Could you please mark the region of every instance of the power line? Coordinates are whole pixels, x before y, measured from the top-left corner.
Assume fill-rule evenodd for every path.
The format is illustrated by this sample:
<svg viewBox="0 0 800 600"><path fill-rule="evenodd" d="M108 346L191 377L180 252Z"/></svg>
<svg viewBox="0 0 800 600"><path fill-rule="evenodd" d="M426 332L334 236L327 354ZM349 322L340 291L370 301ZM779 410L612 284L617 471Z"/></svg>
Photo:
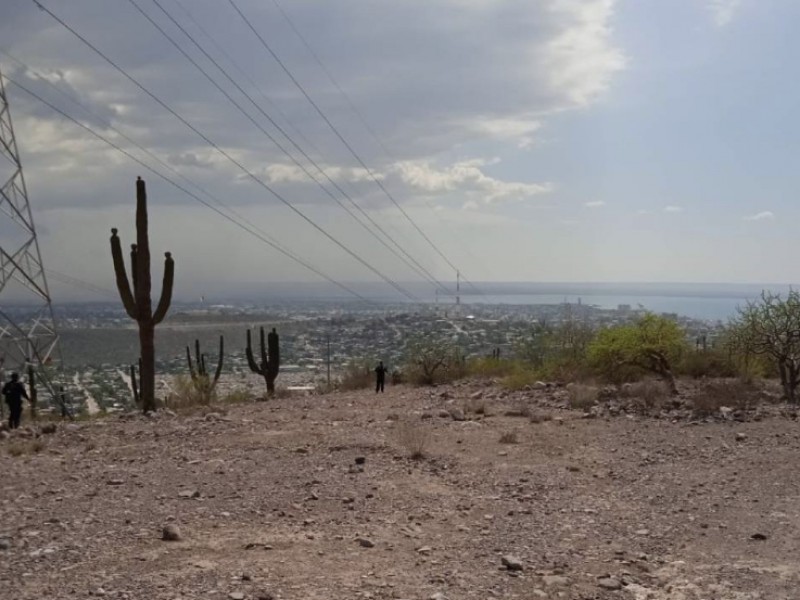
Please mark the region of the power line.
<svg viewBox="0 0 800 600"><path fill-rule="evenodd" d="M419 275L446 290L443 285L384 230L382 226L378 223L317 164L302 148L227 72L203 47L157 0L152 1L167 17L227 79L294 147L317 171L363 215L372 225L392 242L406 258L400 254L364 223L332 193L300 162L235 101L192 57L177 44L173 38L144 11L139 6L135 0L128 1L189 61L247 118L295 164L331 198L371 235L391 252Z"/></svg>
<svg viewBox="0 0 800 600"><path fill-rule="evenodd" d="M360 156L346 140L301 84L248 19L233 0L228 0L231 5L249 28L259 40L262 45L274 59L336 136L365 170L373 181L428 243L443 260L455 271L460 271L444 254L430 238L408 214L369 168Z"/></svg>
<svg viewBox="0 0 800 600"><path fill-rule="evenodd" d="M47 106L54 111L124 155L166 182L194 199L232 223L288 257L312 272L361 300L370 303L372 302L344 284L334 279L295 255L291 252L281 247L251 228L237 221L176 182L133 155L129 152L103 136L46 100L25 86L7 76L3 75L6 80Z"/></svg>
<svg viewBox="0 0 800 600"><path fill-rule="evenodd" d="M37 0L31 0L35 5L45 12L130 81L179 120L212 147L240 169L251 179L265 189L309 224L352 257L386 282L403 295L412 300L419 302L418 298L378 270L301 211L285 198L260 179L242 164L225 151L173 109L122 68L79 33Z"/></svg>
<svg viewBox="0 0 800 600"><path fill-rule="evenodd" d="M109 289L101 287L86 281L79 279L58 271L50 269L45 269L45 271L51 279L81 289L97 293L103 295L109 295L116 296L117 293Z"/></svg>
<svg viewBox="0 0 800 600"><path fill-rule="evenodd" d="M374 140L386 156L391 160L395 160L391 153L371 126L363 114L355 104L328 68L286 11L278 0L273 0L273 2L291 29L329 80L344 99L355 116ZM483 292L465 277L462 276L463 280L474 289L478 294L483 295ZM430 205L427 200L423 201L434 216L441 222L443 221ZM465 248L474 261L477 260L468 247Z"/></svg>
<svg viewBox="0 0 800 600"><path fill-rule="evenodd" d="M2 54L27 71L33 74L40 80L83 110L89 115L99 121L105 127L115 133L168 170L183 180L216 203L223 209L228 211L242 221L247 219L232 207L226 206L224 202L179 172L165 161L115 127L106 119L98 115L75 98L68 94L50 81L40 73L33 69L17 58L4 50L0 49L0 54ZM252 224L253 228L276 245L289 252L283 245L258 226Z"/></svg>

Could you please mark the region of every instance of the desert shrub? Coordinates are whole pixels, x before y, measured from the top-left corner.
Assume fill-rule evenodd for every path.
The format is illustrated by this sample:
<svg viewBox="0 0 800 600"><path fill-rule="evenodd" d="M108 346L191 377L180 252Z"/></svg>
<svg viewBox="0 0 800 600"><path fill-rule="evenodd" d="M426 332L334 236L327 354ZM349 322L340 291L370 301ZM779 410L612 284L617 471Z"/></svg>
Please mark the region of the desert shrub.
<svg viewBox="0 0 800 600"><path fill-rule="evenodd" d="M46 446L45 442L40 439L35 439L33 440L21 440L12 442L8 446L8 452L11 456L16 457L28 454L37 453L41 452Z"/></svg>
<svg viewBox="0 0 800 600"><path fill-rule="evenodd" d="M166 395L163 402L164 406L173 410L187 408L195 406L209 406L216 398L215 390L209 387L207 377L199 377L194 380L189 376L185 375L177 375L174 379L170 393Z"/></svg>
<svg viewBox="0 0 800 600"><path fill-rule="evenodd" d="M510 373L502 379L501 384L506 388L513 391L522 390L535 383L539 380L538 374L533 368L521 363L516 363Z"/></svg>
<svg viewBox="0 0 800 600"><path fill-rule="evenodd" d="M677 393L673 371L687 347L684 333L676 322L661 316L647 313L632 324L616 326L601 330L588 346L589 361L599 376L614 383L620 383L633 380L638 373L653 373L661 377L669 386L671 393Z"/></svg>
<svg viewBox="0 0 800 600"><path fill-rule="evenodd" d="M253 393L249 390L245 388L238 388L229 392L220 398L220 402L223 404L236 404L252 402L254 399Z"/></svg>
<svg viewBox="0 0 800 600"><path fill-rule="evenodd" d="M433 385L453 381L466 376L466 360L456 346L450 341L420 336L409 341L406 345L406 366L403 371L406 379L409 383L416 385Z"/></svg>
<svg viewBox="0 0 800 600"><path fill-rule="evenodd" d="M709 416L718 412L724 406L735 410L746 411L752 410L757 407L761 400L761 392L757 386L735 379L709 382L700 388L692 400L692 407L695 414L701 417Z"/></svg>
<svg viewBox="0 0 800 600"><path fill-rule="evenodd" d="M484 415L487 413L487 409L486 400L482 398L468 398L463 403L463 410L465 414Z"/></svg>
<svg viewBox="0 0 800 600"><path fill-rule="evenodd" d="M717 349L709 350L695 350L687 352L682 358L680 363L677 368L678 372L689 377L697 379L704 377L726 378L739 376L739 371L736 362L731 354Z"/></svg>
<svg viewBox="0 0 800 600"><path fill-rule="evenodd" d="M594 386L579 384L572 384L567 387L569 402L569 406L574 409L587 410L597 403L599 396L599 389Z"/></svg>
<svg viewBox="0 0 800 600"><path fill-rule="evenodd" d="M642 407L647 410L651 410L658 407L671 396L669 388L664 382L657 380L648 378L637 382L624 384L620 389L619 395L623 398L633 399L641 403Z"/></svg>
<svg viewBox="0 0 800 600"><path fill-rule="evenodd" d="M339 379L338 384L339 390L348 391L370 388L375 384L373 368L371 363L365 359L350 362L345 368L344 372Z"/></svg>
<svg viewBox="0 0 800 600"><path fill-rule="evenodd" d="M397 437L397 441L404 450L409 458L416 460L423 459L427 454L430 441L430 431L423 426L417 423L408 422L398 423L396 433Z"/></svg>
<svg viewBox="0 0 800 600"><path fill-rule="evenodd" d="M516 361L505 359L500 359L484 357L469 359L466 363L466 375L481 378L497 378L507 376L517 368Z"/></svg>

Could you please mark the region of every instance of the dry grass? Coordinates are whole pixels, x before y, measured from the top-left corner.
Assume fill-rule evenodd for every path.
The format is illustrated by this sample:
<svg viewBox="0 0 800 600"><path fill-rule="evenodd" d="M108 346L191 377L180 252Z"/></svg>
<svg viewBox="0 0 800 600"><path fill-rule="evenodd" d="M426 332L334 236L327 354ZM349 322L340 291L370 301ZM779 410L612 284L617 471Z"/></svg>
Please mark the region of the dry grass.
<svg viewBox="0 0 800 600"><path fill-rule="evenodd" d="M515 444L519 443L519 440L517 432L512 430L513 431L507 431L502 433L498 441L502 444Z"/></svg>
<svg viewBox="0 0 800 600"><path fill-rule="evenodd" d="M598 387L581 384L573 384L567 387L569 398L569 407L575 409L587 410L597 403L599 396L599 391Z"/></svg>
<svg viewBox="0 0 800 600"><path fill-rule="evenodd" d="M8 451L9 455L16 457L24 455L38 453L45 449L46 445L45 442L39 439L35 439L33 440L26 440L14 441L8 445Z"/></svg>
<svg viewBox="0 0 800 600"><path fill-rule="evenodd" d="M375 385L375 376L370 363L366 361L359 361L348 364L338 382L338 388L343 391L348 391L362 389L367 389Z"/></svg>
<svg viewBox="0 0 800 600"><path fill-rule="evenodd" d="M658 408L665 401L670 398L670 393L666 384L660 380L650 379L646 379L641 381L624 384L620 389L619 394L621 398L626 398L635 400L641 403L643 409L647 411Z"/></svg>
<svg viewBox="0 0 800 600"><path fill-rule="evenodd" d="M464 401L463 406L463 410L465 414L470 414L483 415L487 414L486 400L482 397L476 398L469 398Z"/></svg>
<svg viewBox="0 0 800 600"><path fill-rule="evenodd" d="M419 424L410 422L399 423L397 429L397 442L405 451L408 457L414 460L421 460L427 456L428 451L431 438L429 430Z"/></svg>
<svg viewBox="0 0 800 600"><path fill-rule="evenodd" d="M695 414L700 417L706 417L718 413L723 406L740 411L747 411L755 409L760 402L759 390L753 385L737 380L712 381L704 385L692 399L692 405Z"/></svg>

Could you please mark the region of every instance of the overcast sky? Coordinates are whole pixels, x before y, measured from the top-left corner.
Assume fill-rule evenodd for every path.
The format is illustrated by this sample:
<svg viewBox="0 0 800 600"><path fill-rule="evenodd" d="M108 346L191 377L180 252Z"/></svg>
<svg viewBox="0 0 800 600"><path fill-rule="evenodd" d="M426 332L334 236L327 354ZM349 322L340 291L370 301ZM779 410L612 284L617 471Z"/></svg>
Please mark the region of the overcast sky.
<svg viewBox="0 0 800 600"><path fill-rule="evenodd" d="M44 4L228 155L221 154L29 0L5 0L0 10L0 62L3 72L187 188L192 186L119 135L120 131L217 199L197 194L233 218L265 233L325 274L340 281L379 281L377 276L255 181L255 177L387 278L404 283L422 277L382 244L333 200L332 195L363 219L362 210L409 255L437 280L454 280L453 263L472 281L612 281L799 282L797 244L800 123L795 115L800 93L790 65L800 50L794 27L800 17L800 4L791 0L405 0L401 1L235 0L237 5L370 171L363 168L226 0L135 0L251 117L246 117L127 0L41 0ZM125 244L133 240L134 180L138 174L148 181L153 256L170 249L175 257L178 291L192 294L249 281L319 281L315 275L39 103L12 84L6 85L46 267L112 289L109 228L118 227ZM169 19L177 20L260 107L256 108ZM266 112L340 189L335 189L265 117ZM258 128L266 130L328 189L328 195ZM336 81L331 80L280 11L281 7ZM154 263L154 279L160 280L161 261Z"/></svg>

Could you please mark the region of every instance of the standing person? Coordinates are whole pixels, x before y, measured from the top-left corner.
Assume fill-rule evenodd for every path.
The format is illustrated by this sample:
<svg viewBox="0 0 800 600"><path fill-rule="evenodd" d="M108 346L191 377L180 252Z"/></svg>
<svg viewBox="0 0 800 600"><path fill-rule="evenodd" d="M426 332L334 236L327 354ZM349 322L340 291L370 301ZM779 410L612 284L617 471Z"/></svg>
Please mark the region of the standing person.
<svg viewBox="0 0 800 600"><path fill-rule="evenodd" d="M378 366L374 370L376 374L376 393L380 392L384 392L385 376L388 370L380 360Z"/></svg>
<svg viewBox="0 0 800 600"><path fill-rule="evenodd" d="M2 389L2 394L5 398L5 402L9 407L9 425L10 429L15 429L19 427L22 413L22 398L29 399L28 395L23 384L19 382L19 375L12 372L10 381L5 384Z"/></svg>

